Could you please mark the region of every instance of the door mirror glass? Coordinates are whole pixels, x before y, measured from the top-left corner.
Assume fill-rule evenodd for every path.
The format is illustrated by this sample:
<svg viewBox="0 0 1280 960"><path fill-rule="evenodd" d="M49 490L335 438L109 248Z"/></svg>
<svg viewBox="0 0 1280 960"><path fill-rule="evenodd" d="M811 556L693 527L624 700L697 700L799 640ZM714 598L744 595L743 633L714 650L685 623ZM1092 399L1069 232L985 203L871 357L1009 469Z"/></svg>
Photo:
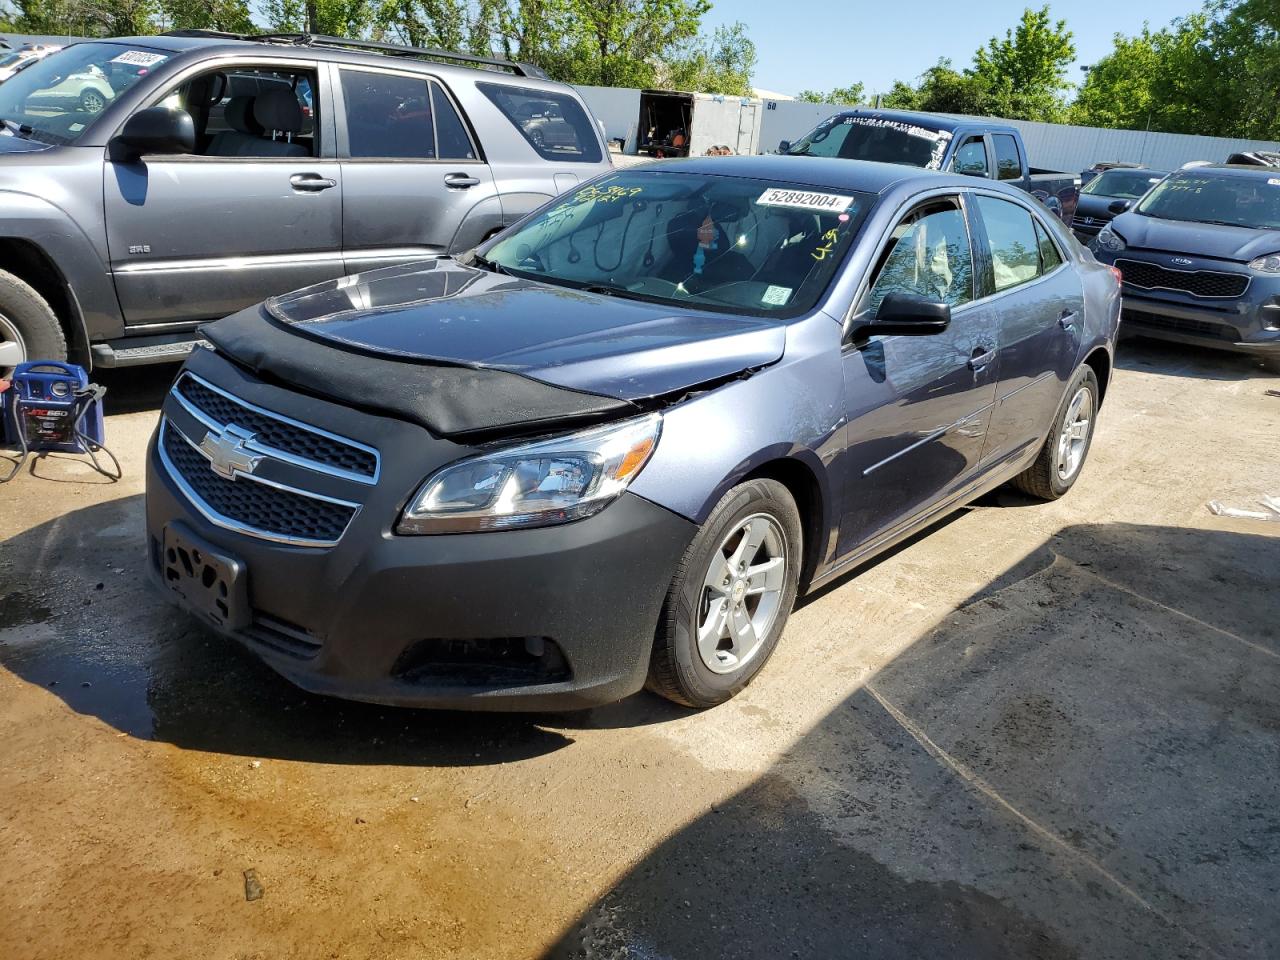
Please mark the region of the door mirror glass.
<svg viewBox="0 0 1280 960"><path fill-rule="evenodd" d="M196 147L195 129L191 115L183 109L163 106L155 106L137 112L127 120L122 131L112 142L113 152L118 159L133 160L146 155L163 154L193 154Z"/></svg>
<svg viewBox="0 0 1280 960"><path fill-rule="evenodd" d="M1127 211L1130 207L1132 201L1121 199L1112 201L1108 206L1108 210L1113 214L1119 215Z"/></svg>
<svg viewBox="0 0 1280 960"><path fill-rule="evenodd" d="M951 316L951 308L947 303L908 293L894 292L884 297L871 325L863 329L863 334L912 336L942 333L948 328Z"/></svg>

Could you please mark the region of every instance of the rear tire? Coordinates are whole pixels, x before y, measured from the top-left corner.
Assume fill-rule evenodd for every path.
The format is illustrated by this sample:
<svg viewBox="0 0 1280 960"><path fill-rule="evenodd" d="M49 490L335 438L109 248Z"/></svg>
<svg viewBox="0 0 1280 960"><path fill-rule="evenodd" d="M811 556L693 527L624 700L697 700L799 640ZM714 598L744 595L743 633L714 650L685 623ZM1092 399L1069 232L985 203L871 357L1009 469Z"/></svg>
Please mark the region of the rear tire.
<svg viewBox="0 0 1280 960"><path fill-rule="evenodd" d="M1013 485L1026 494L1047 501L1056 500L1067 493L1079 477L1090 449L1098 410L1099 385L1092 367L1084 364L1073 378L1055 415L1052 427L1036 459L1028 469L1013 479Z"/></svg>
<svg viewBox="0 0 1280 960"><path fill-rule="evenodd" d="M0 378L7 377L18 363L31 360L67 360L67 349L65 336L56 316L45 300L28 284L13 274L0 269Z"/></svg>
<svg viewBox="0 0 1280 960"><path fill-rule="evenodd" d="M725 702L737 694L758 674L775 648L795 601L803 551L801 519L795 503L785 486L773 480L761 479L740 484L725 494L693 540L678 565L665 601L654 644L646 688L675 702L694 708L706 708Z"/></svg>

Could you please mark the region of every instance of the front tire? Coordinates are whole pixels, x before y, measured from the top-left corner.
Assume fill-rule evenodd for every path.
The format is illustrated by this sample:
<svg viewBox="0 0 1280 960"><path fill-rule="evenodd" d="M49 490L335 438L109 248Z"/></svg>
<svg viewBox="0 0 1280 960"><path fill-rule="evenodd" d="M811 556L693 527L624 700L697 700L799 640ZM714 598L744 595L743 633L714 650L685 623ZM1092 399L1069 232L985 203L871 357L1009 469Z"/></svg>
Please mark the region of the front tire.
<svg viewBox="0 0 1280 960"><path fill-rule="evenodd" d="M1052 428L1034 463L1013 480L1013 485L1026 494L1047 501L1055 500L1066 494L1078 479L1090 449L1099 405L1099 387L1095 372L1086 364L1075 374L1055 415Z"/></svg>
<svg viewBox="0 0 1280 960"><path fill-rule="evenodd" d="M79 101L79 108L80 112L91 114L98 114L105 108L106 102L105 97L99 91L91 89L86 89L80 94Z"/></svg>
<svg viewBox="0 0 1280 960"><path fill-rule="evenodd" d="M18 363L31 360L65 360L67 356L66 341L58 319L44 299L28 284L13 274L0 270L0 378L6 378Z"/></svg>
<svg viewBox="0 0 1280 960"><path fill-rule="evenodd" d="M798 509L786 487L774 480L758 479L734 487L719 501L680 561L666 598L654 645L646 688L687 707L706 708L725 702L742 690L760 671L775 648L795 601L803 553L802 525Z"/></svg>

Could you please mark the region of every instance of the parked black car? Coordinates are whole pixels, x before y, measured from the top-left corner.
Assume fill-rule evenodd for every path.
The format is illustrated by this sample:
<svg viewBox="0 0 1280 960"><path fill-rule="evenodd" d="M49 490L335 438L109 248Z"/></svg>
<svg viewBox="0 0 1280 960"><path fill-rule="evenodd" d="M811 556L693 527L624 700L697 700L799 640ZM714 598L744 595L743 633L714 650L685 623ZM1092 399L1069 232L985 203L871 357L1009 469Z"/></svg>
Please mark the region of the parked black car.
<svg viewBox="0 0 1280 960"><path fill-rule="evenodd" d="M1210 166L1179 170L1154 186L1130 212L1123 213L1101 230L1091 245L1098 259L1115 265L1122 272L1124 297L1123 328L1127 332L1255 355L1280 371L1280 171L1252 166Z"/></svg>
<svg viewBox="0 0 1280 960"><path fill-rule="evenodd" d="M1102 172L1081 189L1072 226L1073 232L1086 244L1108 223L1118 214L1126 211L1152 187L1169 173L1144 169L1115 168Z"/></svg>

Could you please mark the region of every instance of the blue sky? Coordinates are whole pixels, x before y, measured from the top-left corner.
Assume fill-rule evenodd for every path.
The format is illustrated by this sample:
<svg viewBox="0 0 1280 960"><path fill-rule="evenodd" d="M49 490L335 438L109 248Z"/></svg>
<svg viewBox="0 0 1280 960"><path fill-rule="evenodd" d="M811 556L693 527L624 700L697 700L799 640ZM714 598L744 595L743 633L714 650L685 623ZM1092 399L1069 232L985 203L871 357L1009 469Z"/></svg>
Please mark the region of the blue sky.
<svg viewBox="0 0 1280 960"><path fill-rule="evenodd" d="M885 92L895 79L913 79L943 56L951 58L958 68L968 65L976 49L1013 26L1026 6L1040 7L1038 0L843 0L716 0L706 23L708 28L739 19L748 25L759 55L755 85L791 95L804 88L825 90L859 81L871 92ZM1139 31L1146 20L1155 28L1200 8L1200 0L1141 0L1103 4L1076 2L1051 4L1054 19L1065 19L1073 33L1080 63L1088 64L1109 52L1115 32L1130 34ZM1082 76L1074 65L1070 74L1073 81Z"/></svg>

